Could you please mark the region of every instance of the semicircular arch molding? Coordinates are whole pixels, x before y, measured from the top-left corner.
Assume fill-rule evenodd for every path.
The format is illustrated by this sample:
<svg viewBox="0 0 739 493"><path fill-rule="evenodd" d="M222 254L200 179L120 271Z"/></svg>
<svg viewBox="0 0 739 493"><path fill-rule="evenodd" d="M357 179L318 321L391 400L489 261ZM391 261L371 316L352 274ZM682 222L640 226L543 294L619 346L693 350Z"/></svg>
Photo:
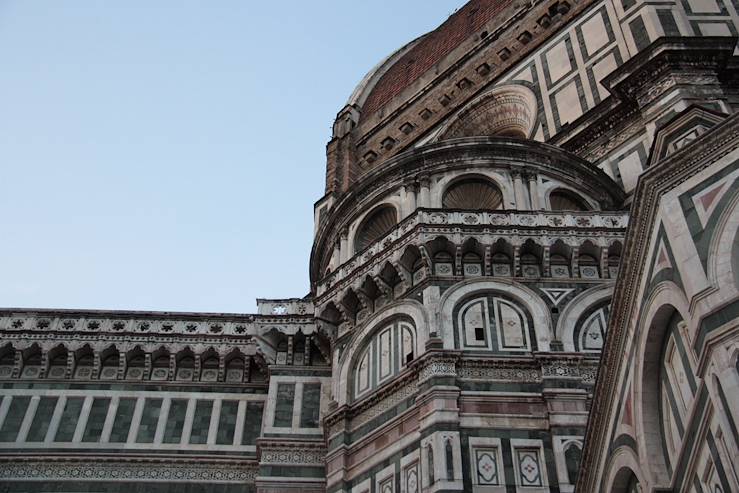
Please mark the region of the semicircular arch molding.
<svg viewBox="0 0 739 493"><path fill-rule="evenodd" d="M710 243L707 266L709 281L712 285L724 289L728 289L736 293L739 289L739 193L736 193L730 204L726 208L716 222L716 229Z"/></svg>
<svg viewBox="0 0 739 493"><path fill-rule="evenodd" d="M684 321L690 321L689 303L681 288L671 281L664 281L656 286L645 301L636 332L635 348L632 352L634 360L634 396L642 396L634 401L636 436L645 437L638 441L638 455L653 458L644 472L648 477L653 485L668 484L670 480L665 447L665 442L662 438L662 420L659 403L660 390L660 369L665 340L669 335L668 323L673 316L678 316Z"/></svg>
<svg viewBox="0 0 739 493"><path fill-rule="evenodd" d="M549 351L553 332L553 326L548 309L542 298L529 288L515 281L504 279L491 280L487 279L469 279L461 282L453 286L443 294L439 302L438 319L435 325L439 328L445 349L455 349L454 322L455 308L461 303L478 293L490 292L503 294L522 306L532 318L537 350L542 351Z"/></svg>
<svg viewBox="0 0 739 493"><path fill-rule="evenodd" d="M614 285L611 283L604 284L588 289L574 297L565 307L562 311L558 320L556 328L556 338L562 342L564 351L572 352L576 351L575 347L574 338L575 327L584 315L594 307L602 304L612 298Z"/></svg>
<svg viewBox="0 0 739 493"><path fill-rule="evenodd" d="M486 181L499 190L502 196L501 205L501 209L514 209L516 206L513 192L513 183L508 175L494 168L489 168L477 167L460 170L451 170L441 175L433 185L430 191L430 201L433 207L442 208L444 196L452 187L461 182L468 180L475 180Z"/></svg>
<svg viewBox="0 0 739 493"><path fill-rule="evenodd" d="M392 196L372 207L367 208L365 212L354 220L347 233L349 242L348 249L351 255L355 254L363 250L368 246L381 238L395 227L401 219L401 205L396 196Z"/></svg>
<svg viewBox="0 0 739 493"><path fill-rule="evenodd" d="M537 102L535 93L526 86L518 84L508 84L502 86L498 86L474 99L458 112L444 128L440 129L438 140L443 140L462 137L485 136L504 136L522 138L531 138L536 128L538 121Z"/></svg>
<svg viewBox="0 0 739 493"><path fill-rule="evenodd" d="M388 305L365 320L361 327L358 327L346 345L346 349L335 362L340 377L333 380L333 395L338 404L342 405L351 401L352 386L353 377L352 372L369 341L388 324L396 320L408 320L415 329L415 357L421 354L428 339L429 318L422 303L412 300L402 300Z"/></svg>
<svg viewBox="0 0 739 493"><path fill-rule="evenodd" d="M633 450L626 446L622 446L613 451L610 457L603 476L601 486L605 486L604 491L615 493L630 493L628 488L633 477L641 486L643 492L647 490L643 475L641 471L640 462Z"/></svg>

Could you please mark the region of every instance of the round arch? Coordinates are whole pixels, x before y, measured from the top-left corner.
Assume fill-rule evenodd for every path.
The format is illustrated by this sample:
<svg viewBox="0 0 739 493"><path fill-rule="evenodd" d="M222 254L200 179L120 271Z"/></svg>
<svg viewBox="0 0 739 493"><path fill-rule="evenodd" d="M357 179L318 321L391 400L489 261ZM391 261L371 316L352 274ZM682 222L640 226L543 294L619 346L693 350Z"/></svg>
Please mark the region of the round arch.
<svg viewBox="0 0 739 493"><path fill-rule="evenodd" d="M486 177L481 177L477 175L463 175L449 183L443 191L441 195L441 202L442 208L449 209L488 210L496 210L504 208L504 198L502 189L494 182Z"/></svg>
<svg viewBox="0 0 739 493"><path fill-rule="evenodd" d="M477 167L479 168L469 168L462 170L451 170L438 177L438 181L433 182L430 192L430 201L433 207L443 208L443 199L447 191L456 184L465 180L483 180L488 182L499 190L501 194L501 209L515 209L516 207L513 192L513 183L508 174L497 168L492 167L488 168Z"/></svg>
<svg viewBox="0 0 739 493"><path fill-rule="evenodd" d="M612 454L604 473L601 486L606 486L603 491L609 493L630 493L629 488L634 480L642 487L642 491L647 491L639 460L634 451L624 445L616 449Z"/></svg>
<svg viewBox="0 0 739 493"><path fill-rule="evenodd" d="M660 365L665 337L667 333L669 320L676 314L686 321L690 320L688 300L680 288L671 281L665 281L656 286L644 304L644 308L635 333L634 364L634 395L638 396L634 402L636 436L643 437L638 442L638 455L645 457L653 457L644 472L652 484L657 486L668 484L670 479L666 459L666 452L662 435L661 417L659 411Z"/></svg>
<svg viewBox="0 0 739 493"><path fill-rule="evenodd" d="M423 351L428 338L429 318L423 304L413 300L401 300L387 305L364 321L361 327L358 327L346 345L347 349L335 359L335 365L338 369L339 378L333 379L332 388L334 398L340 406L346 404L350 401L351 383L351 372L364 348L364 343L370 338L388 322L400 318L405 318L411 321L415 328L416 334L416 352L420 355Z"/></svg>
<svg viewBox="0 0 739 493"><path fill-rule="evenodd" d="M522 284L511 280L500 278L493 280L482 278L477 278L463 281L449 288L440 299L436 326L440 329L445 349L454 349L453 318L453 311L455 306L466 297L480 291L497 291L505 294L523 305L529 312L534 321L534 329L537 340L538 351L549 351L553 332L553 328L548 308L542 299L532 290Z"/></svg>
<svg viewBox="0 0 739 493"><path fill-rule="evenodd" d="M573 336L575 327L580 318L591 308L603 302L612 298L614 286L614 283L605 283L586 290L579 294L568 303L562 311L558 320L556 328L555 337L562 342L564 351L575 351L574 338Z"/></svg>
<svg viewBox="0 0 739 493"><path fill-rule="evenodd" d="M570 211L574 212L583 211L590 211L597 210L588 198L578 191L572 189L561 185L556 185L546 191L546 202L550 211L559 211L563 212Z"/></svg>
<svg viewBox="0 0 739 493"><path fill-rule="evenodd" d="M393 229L399 223L399 213L397 207L388 203L384 203L371 209L360 221L353 236L352 250L355 254L363 250Z"/></svg>
<svg viewBox="0 0 739 493"><path fill-rule="evenodd" d="M716 222L716 228L709 245L709 252L707 266L709 283L721 289L729 289L736 294L739 290L739 193L737 193ZM731 259L726 264L721 263L726 259Z"/></svg>

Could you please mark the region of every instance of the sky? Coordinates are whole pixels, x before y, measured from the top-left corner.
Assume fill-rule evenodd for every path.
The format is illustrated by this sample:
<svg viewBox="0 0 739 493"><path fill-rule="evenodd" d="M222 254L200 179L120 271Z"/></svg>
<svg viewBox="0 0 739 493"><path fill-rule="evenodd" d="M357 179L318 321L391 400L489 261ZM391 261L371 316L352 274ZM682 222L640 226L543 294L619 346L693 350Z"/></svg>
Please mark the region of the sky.
<svg viewBox="0 0 739 493"><path fill-rule="evenodd" d="M256 311L255 298L304 297L309 291L308 265L313 233L313 204L324 194L325 150L335 116L364 74L389 53L444 21L464 0L314 0L252 1L248 0L0 1L0 307L228 312L247 313Z"/></svg>

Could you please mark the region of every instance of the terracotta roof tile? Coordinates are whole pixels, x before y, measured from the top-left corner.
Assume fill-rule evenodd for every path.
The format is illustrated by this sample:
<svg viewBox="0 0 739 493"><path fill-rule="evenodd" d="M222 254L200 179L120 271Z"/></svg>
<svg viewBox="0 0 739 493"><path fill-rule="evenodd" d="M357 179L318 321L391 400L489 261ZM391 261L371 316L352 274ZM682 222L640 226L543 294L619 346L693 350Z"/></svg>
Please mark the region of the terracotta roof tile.
<svg viewBox="0 0 739 493"><path fill-rule="evenodd" d="M450 53L466 39L481 28L513 0L471 0L450 17L436 29L424 37L419 43L406 53L383 74L371 92L363 105L362 112L366 115L372 114L409 86Z"/></svg>

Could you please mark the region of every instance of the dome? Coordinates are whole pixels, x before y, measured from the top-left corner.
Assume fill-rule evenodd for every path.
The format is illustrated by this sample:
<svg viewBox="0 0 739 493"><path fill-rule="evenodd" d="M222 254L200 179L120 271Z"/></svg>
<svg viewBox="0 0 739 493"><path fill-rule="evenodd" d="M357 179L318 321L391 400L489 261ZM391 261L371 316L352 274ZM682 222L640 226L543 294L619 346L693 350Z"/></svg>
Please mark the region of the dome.
<svg viewBox="0 0 739 493"><path fill-rule="evenodd" d="M512 0L472 0L463 6L436 29L406 45L385 59L362 80L350 98L348 104L360 104L362 114L366 116L374 113L411 85L448 55L464 41L477 32L497 14L510 4ZM483 38L485 33L480 33Z"/></svg>

